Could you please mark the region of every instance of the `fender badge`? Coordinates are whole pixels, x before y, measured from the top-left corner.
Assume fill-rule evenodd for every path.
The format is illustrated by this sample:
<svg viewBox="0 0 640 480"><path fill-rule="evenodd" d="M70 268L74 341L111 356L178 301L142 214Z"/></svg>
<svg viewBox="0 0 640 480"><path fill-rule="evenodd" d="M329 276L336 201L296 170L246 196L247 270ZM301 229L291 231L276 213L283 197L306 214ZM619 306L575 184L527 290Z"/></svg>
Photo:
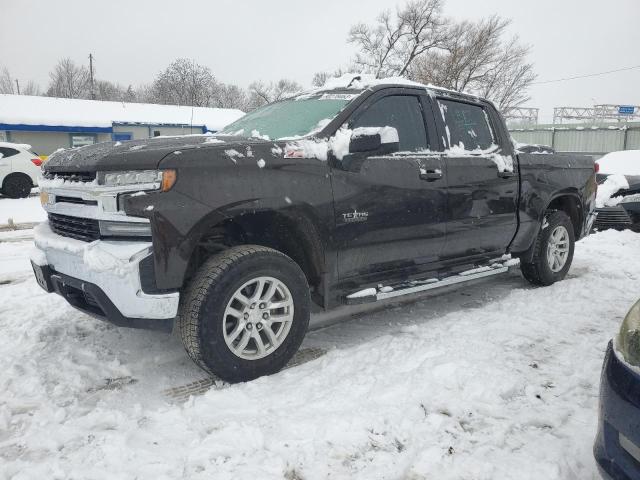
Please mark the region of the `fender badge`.
<svg viewBox="0 0 640 480"><path fill-rule="evenodd" d="M343 213L342 216L344 222L349 223L366 222L368 219L369 212L359 212L355 209L353 212Z"/></svg>

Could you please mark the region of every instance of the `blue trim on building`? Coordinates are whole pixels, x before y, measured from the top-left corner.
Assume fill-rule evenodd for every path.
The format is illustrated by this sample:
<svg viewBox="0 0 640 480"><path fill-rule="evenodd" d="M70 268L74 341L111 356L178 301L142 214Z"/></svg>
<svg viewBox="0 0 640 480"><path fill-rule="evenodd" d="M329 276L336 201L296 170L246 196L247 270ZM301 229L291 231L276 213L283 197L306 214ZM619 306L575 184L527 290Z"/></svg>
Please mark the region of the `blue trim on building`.
<svg viewBox="0 0 640 480"><path fill-rule="evenodd" d="M80 133L113 133L113 127L92 127L70 126L37 125L15 124L10 124L0 123L0 130L26 131L45 132L57 132Z"/></svg>

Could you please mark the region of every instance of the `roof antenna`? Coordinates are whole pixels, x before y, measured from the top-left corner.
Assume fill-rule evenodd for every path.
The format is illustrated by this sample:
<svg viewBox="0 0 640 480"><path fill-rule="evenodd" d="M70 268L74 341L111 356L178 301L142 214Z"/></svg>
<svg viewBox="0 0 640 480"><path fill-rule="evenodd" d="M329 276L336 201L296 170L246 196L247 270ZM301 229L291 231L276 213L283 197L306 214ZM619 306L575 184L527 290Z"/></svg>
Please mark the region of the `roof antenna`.
<svg viewBox="0 0 640 480"><path fill-rule="evenodd" d="M349 84L348 84L347 88L350 88L353 84L354 82L358 81L358 82L362 80L361 75L358 75L354 77L353 78Z"/></svg>

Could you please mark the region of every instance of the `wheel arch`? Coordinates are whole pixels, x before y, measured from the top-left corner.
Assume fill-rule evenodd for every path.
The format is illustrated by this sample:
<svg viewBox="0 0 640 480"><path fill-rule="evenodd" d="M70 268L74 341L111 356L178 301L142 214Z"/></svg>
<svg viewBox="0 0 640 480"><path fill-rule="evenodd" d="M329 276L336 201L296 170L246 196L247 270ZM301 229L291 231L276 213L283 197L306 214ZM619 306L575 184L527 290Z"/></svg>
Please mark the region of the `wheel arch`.
<svg viewBox="0 0 640 480"><path fill-rule="evenodd" d="M223 218L219 215L209 216L203 219L192 231L197 238L193 240L193 248L190 255L185 279L193 275L198 268L211 256L233 246L248 244L269 247L284 253L297 263L304 273L310 286L320 289L325 268L325 252L319 223L308 209L302 206L283 209L268 209L237 212L235 215Z"/></svg>
<svg viewBox="0 0 640 480"><path fill-rule="evenodd" d="M543 218L547 211L563 211L570 217L574 230L574 234L576 238L581 238L584 221L584 208L581 199L577 192L568 192L561 192L552 197L543 213Z"/></svg>

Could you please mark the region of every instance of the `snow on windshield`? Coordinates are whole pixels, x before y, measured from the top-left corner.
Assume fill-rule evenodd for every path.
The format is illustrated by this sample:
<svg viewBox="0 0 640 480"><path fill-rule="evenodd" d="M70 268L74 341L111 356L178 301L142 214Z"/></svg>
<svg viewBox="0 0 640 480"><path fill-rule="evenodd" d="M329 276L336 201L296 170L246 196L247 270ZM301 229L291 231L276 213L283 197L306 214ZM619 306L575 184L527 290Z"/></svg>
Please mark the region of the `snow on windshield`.
<svg viewBox="0 0 640 480"><path fill-rule="evenodd" d="M599 171L603 174L636 175L640 175L640 150L628 150L626 151L619 151L610 153L604 156L597 161L600 167Z"/></svg>
<svg viewBox="0 0 640 480"><path fill-rule="evenodd" d="M297 139L319 131L331 121L351 100L353 96L325 95L310 96L305 95L267 105L252 112L226 127L218 134L268 139Z"/></svg>

